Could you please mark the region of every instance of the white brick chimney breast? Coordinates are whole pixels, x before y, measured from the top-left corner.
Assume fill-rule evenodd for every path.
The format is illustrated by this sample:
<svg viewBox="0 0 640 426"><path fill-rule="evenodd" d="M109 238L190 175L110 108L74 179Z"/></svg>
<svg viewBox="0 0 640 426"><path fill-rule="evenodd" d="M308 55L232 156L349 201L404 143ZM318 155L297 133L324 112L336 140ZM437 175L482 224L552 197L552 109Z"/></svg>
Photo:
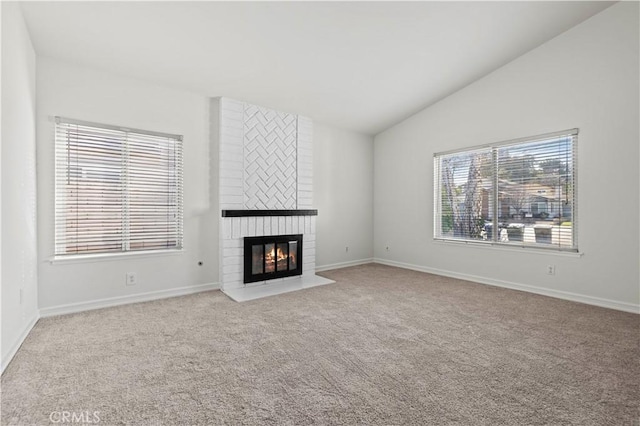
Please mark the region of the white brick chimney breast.
<svg viewBox="0 0 640 426"><path fill-rule="evenodd" d="M262 216L222 217L222 211L229 210L263 211L268 210L310 210L313 204L313 122L307 117L273 110L226 98L213 98L211 102L211 128L212 146L218 146L218 170L220 218L220 261L220 289L237 302L334 282L315 275L315 215ZM303 234L303 276L282 278L248 284L243 284L243 237L282 235Z"/></svg>

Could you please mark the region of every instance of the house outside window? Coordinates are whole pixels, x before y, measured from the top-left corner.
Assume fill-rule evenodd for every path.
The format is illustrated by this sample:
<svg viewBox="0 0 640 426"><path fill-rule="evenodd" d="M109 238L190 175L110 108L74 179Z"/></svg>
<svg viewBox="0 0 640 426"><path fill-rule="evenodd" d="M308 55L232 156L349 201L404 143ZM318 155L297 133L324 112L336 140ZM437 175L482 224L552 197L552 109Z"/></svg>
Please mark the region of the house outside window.
<svg viewBox="0 0 640 426"><path fill-rule="evenodd" d="M55 257L89 254L107 254L156 250L178 250L182 249L183 229L182 164L182 136L123 128L56 117L55 134L56 167L55 182Z"/></svg>
<svg viewBox="0 0 640 426"><path fill-rule="evenodd" d="M577 251L576 213L576 172L577 129L462 150L434 154L434 239L447 240L527 247L543 248L567 251Z"/></svg>

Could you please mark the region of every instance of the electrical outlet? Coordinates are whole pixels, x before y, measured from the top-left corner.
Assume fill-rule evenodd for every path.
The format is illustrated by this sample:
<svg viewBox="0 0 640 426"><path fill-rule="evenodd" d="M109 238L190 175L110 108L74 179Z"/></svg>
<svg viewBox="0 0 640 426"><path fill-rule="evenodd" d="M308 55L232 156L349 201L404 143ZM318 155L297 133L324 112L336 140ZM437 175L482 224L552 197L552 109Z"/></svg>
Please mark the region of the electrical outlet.
<svg viewBox="0 0 640 426"><path fill-rule="evenodd" d="M550 275L555 275L555 265L547 265L547 274Z"/></svg>
<svg viewBox="0 0 640 426"><path fill-rule="evenodd" d="M128 286L132 286L137 284L137 274L134 272L130 272L126 273L126 285Z"/></svg>

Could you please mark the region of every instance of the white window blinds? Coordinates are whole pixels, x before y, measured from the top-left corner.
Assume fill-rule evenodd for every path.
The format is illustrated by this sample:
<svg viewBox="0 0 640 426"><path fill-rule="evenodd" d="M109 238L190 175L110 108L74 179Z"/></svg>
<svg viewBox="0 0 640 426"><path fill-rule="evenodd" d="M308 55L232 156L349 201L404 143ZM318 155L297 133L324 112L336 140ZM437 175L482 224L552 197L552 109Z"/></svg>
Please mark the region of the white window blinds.
<svg viewBox="0 0 640 426"><path fill-rule="evenodd" d="M438 239L482 242L573 251L577 251L576 202L576 168L577 128L566 131L492 145L434 155L434 237Z"/></svg>
<svg viewBox="0 0 640 426"><path fill-rule="evenodd" d="M55 256L167 249L181 249L183 236L182 161L182 137L122 128L61 118L56 118L55 147L56 151L55 202Z"/></svg>

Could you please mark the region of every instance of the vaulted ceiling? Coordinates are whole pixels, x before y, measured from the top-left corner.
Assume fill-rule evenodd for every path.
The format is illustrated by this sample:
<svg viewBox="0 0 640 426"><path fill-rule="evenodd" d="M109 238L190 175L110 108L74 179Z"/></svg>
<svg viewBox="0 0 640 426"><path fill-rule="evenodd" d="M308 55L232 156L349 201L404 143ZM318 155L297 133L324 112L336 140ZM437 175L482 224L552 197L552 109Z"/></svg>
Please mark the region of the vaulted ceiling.
<svg viewBox="0 0 640 426"><path fill-rule="evenodd" d="M285 111L306 115L320 122L368 134L375 134L449 95L610 6L611 2L574 1L562 2L183 2L26 2L21 4L37 54L211 96L225 96Z"/></svg>

